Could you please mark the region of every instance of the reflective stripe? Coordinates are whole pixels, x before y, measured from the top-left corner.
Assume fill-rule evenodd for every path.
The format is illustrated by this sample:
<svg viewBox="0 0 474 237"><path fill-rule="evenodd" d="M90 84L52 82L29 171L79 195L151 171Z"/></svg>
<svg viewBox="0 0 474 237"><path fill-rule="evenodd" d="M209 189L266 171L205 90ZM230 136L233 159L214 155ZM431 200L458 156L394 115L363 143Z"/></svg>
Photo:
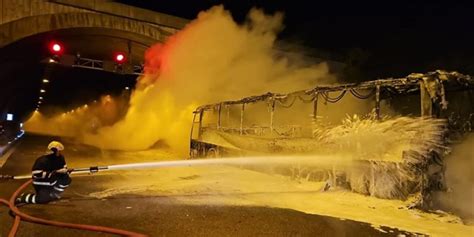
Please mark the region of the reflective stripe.
<svg viewBox="0 0 474 237"><path fill-rule="evenodd" d="M27 194L25 197L25 202L27 203L31 202L29 200L29 198L31 195L32 194Z"/></svg>
<svg viewBox="0 0 474 237"><path fill-rule="evenodd" d="M36 203L36 195L34 194L35 195L31 195L33 196L32 199L32 203Z"/></svg>
<svg viewBox="0 0 474 237"><path fill-rule="evenodd" d="M38 178L42 178L46 177L47 172L43 171L35 170L36 171L32 171L32 176Z"/></svg>
<svg viewBox="0 0 474 237"><path fill-rule="evenodd" d="M65 190L63 189L58 187L54 187L55 190L62 192Z"/></svg>
<svg viewBox="0 0 474 237"><path fill-rule="evenodd" d="M70 185L63 185L59 184L58 186L61 188L65 188L69 186Z"/></svg>
<svg viewBox="0 0 474 237"><path fill-rule="evenodd" d="M48 186L52 186L56 184L58 182L56 181L52 182L54 183L46 182L33 181L33 184L37 185Z"/></svg>

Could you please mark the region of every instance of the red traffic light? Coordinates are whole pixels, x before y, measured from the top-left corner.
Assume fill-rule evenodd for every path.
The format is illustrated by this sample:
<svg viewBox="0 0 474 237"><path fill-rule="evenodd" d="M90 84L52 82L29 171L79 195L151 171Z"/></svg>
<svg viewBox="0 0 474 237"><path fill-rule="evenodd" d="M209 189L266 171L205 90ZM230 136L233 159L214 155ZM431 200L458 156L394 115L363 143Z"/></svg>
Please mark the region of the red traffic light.
<svg viewBox="0 0 474 237"><path fill-rule="evenodd" d="M61 44L57 42L51 42L49 47L51 52L51 53L56 54L54 55L61 54L63 52L63 48Z"/></svg>
<svg viewBox="0 0 474 237"><path fill-rule="evenodd" d="M54 44L52 48L53 51L58 52L61 50L61 46L58 44Z"/></svg>
<svg viewBox="0 0 474 237"><path fill-rule="evenodd" d="M125 62L126 59L124 54L122 53L117 53L114 58L114 59L117 63L121 63Z"/></svg>

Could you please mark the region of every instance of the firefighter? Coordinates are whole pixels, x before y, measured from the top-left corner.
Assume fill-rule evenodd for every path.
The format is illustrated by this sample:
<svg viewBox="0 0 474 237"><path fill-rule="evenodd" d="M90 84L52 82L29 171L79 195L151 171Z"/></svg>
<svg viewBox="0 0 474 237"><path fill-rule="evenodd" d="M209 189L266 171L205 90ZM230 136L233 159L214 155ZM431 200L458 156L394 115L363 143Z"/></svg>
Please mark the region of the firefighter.
<svg viewBox="0 0 474 237"><path fill-rule="evenodd" d="M53 141L48 144L48 154L42 156L37 159L34 164L32 170L33 185L36 193L24 193L15 201L18 203L25 203L46 204L52 201L61 199L61 195L71 182L69 175L72 170L68 170L64 157L61 153L65 146L59 142Z"/></svg>

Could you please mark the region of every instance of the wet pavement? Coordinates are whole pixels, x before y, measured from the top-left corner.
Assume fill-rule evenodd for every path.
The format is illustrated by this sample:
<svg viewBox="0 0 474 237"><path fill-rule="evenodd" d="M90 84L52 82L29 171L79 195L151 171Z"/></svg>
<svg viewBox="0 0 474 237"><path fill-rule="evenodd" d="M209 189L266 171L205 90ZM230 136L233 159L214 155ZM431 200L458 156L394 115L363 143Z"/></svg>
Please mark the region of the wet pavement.
<svg viewBox="0 0 474 237"><path fill-rule="evenodd" d="M376 229L369 224L326 216L308 214L290 209L255 206L249 201L249 205L230 205L213 201L215 195L229 195L213 193L211 189L206 193L188 192L184 186L177 189L171 189L173 182L163 183L166 176L179 171L171 170L156 171L153 175L139 171L130 171L102 175L98 174L74 178L72 186L66 191L61 201L46 205L26 205L20 209L32 215L48 219L77 223L109 226L139 232L153 236L396 236L401 233L407 233L385 227ZM65 156L70 167L85 167L97 165L152 161L177 158L166 152L151 151L130 153L122 152L105 152L86 146L63 141L66 147ZM27 135L22 140L4 166L0 169L0 173L16 175L27 174L36 158L45 152L45 147L52 138L32 135ZM44 226L22 222L18 236L105 236L102 234ZM12 223L12 219L5 207L0 207L0 236L6 236ZM23 181L16 180L14 181L0 182L0 198L8 198ZM199 179L199 175L187 175L181 169L182 175L175 180L186 180ZM266 192L275 199L284 198L277 193L270 190L257 190L260 195ZM199 199L198 204L182 201L187 198ZM116 186L120 187L121 192L113 192ZM242 188L235 184L235 189L238 193ZM224 175L217 173L216 178Z"/></svg>

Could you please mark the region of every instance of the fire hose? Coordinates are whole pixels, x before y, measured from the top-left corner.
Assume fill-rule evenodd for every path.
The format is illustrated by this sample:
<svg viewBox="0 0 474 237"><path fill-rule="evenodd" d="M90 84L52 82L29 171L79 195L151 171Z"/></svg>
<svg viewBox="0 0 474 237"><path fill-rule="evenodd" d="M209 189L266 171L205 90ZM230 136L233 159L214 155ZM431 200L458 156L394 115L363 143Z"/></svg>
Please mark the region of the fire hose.
<svg viewBox="0 0 474 237"><path fill-rule="evenodd" d="M137 237L146 235L138 233L114 228L102 226L69 223L49 220L44 219L28 215L20 211L16 205L15 207L15 200L20 193L33 182L30 179L19 187L14 193L11 197L9 201L4 199L0 199L0 204L2 204L9 207L11 211L15 214L15 218L13 224L9 233L8 237L15 237L18 230L21 220L44 225L47 225L65 228L69 228L83 230L106 233L124 236L135 236ZM86 168L76 169L72 171L76 173L95 172L99 171L101 167L92 167ZM18 176L0 175L0 179L24 179L26 176ZM30 178L32 177L28 176Z"/></svg>
<svg viewBox="0 0 474 237"><path fill-rule="evenodd" d="M194 166L223 165L240 165L244 164L249 165L257 165L266 164L270 161L274 164L294 164L296 160L283 157L273 157L272 159L255 157L249 157L245 158L237 158L194 160L180 160L153 162L137 163L102 166L95 166L87 168L72 169L70 173L72 174L89 174L101 171L140 169L159 168L165 167ZM18 176L4 175L0 175L0 180L14 180L29 179L23 185L14 192L9 201L0 198L0 203L9 207L15 214L15 220L10 232L9 237L14 237L18 229L21 220L46 225L50 225L60 227L77 229L114 234L125 236L147 236L142 234L108 227L68 223L48 220L31 216L21 212L15 205L15 200L19 193L32 183L31 175L22 175ZM311 157L305 157L300 159L296 159L300 162L313 161L315 160Z"/></svg>

